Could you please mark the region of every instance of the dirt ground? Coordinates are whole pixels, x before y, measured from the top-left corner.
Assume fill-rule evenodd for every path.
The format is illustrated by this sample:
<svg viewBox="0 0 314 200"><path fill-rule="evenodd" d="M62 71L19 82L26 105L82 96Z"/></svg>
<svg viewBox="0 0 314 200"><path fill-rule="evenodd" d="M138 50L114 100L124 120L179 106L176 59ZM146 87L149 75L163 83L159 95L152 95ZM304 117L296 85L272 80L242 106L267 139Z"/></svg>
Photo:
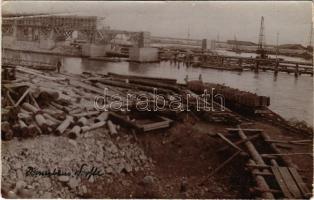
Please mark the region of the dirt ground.
<svg viewBox="0 0 314 200"><path fill-rule="evenodd" d="M249 188L254 185L253 179L244 169L245 161L240 158L235 159L232 163L228 165L209 179L208 178L209 173L230 156L230 153L217 153L216 150L226 144L218 138L213 136L216 132L226 133L226 128L232 127L227 125L208 123L197 120L191 116L185 115L179 121L175 122L171 128L159 131L137 134L138 141L148 156L152 158L155 167L150 172L139 172L116 177L116 180L112 180L115 184L101 182L93 185L89 185L90 193L85 197L102 198L253 198L249 192ZM290 133L265 123L255 122L253 128L260 128L270 135L271 139L295 140L309 138L300 134ZM306 184L310 189L312 186L312 176L313 160L311 156L297 155L290 158L292 161L303 172L299 173L306 178ZM307 145L291 145L291 149L279 149L283 152L312 152L312 144ZM153 178L150 184L143 183L144 176L148 176Z"/></svg>

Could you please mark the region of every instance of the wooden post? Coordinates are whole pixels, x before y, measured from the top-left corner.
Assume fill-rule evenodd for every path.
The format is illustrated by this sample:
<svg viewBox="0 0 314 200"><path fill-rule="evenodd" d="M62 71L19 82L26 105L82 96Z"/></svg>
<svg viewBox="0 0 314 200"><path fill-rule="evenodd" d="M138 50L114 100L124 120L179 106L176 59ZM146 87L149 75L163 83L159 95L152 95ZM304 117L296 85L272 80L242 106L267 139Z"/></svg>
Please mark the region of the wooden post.
<svg viewBox="0 0 314 200"><path fill-rule="evenodd" d="M24 121L20 120L18 120L18 122L20 126L21 136L25 137L28 136L28 128Z"/></svg>
<svg viewBox="0 0 314 200"><path fill-rule="evenodd" d="M274 71L274 75L277 76L278 73L279 63L277 59L276 62Z"/></svg>
<svg viewBox="0 0 314 200"><path fill-rule="evenodd" d="M47 121L43 116L44 115L38 114L35 115L35 120L38 125L42 130L42 132L43 130L46 134L49 126L49 125Z"/></svg>
<svg viewBox="0 0 314 200"><path fill-rule="evenodd" d="M25 110L30 111L34 113L36 113L40 110L39 109L30 104L25 102L25 103L22 104L22 106Z"/></svg>
<svg viewBox="0 0 314 200"><path fill-rule="evenodd" d="M81 117L78 121L78 125L81 126L86 126L88 122L87 118L83 117Z"/></svg>
<svg viewBox="0 0 314 200"><path fill-rule="evenodd" d="M73 127L70 132L69 131L68 137L72 139L76 139L79 135L81 131L81 127L77 125Z"/></svg>
<svg viewBox="0 0 314 200"><path fill-rule="evenodd" d="M39 135L43 134L43 133L40 127L35 123L33 123L33 125L36 129Z"/></svg>
<svg viewBox="0 0 314 200"><path fill-rule="evenodd" d="M63 134L63 133L70 125L73 121L73 117L71 116L67 116L65 120L57 127L56 134L59 135Z"/></svg>
<svg viewBox="0 0 314 200"><path fill-rule="evenodd" d="M259 71L259 60L254 60L256 61L255 66L255 73L258 73Z"/></svg>
<svg viewBox="0 0 314 200"><path fill-rule="evenodd" d="M61 123L61 121L57 119L56 119L50 115L46 113L43 114L43 115L46 119L51 121L55 123L55 124L60 123Z"/></svg>
<svg viewBox="0 0 314 200"><path fill-rule="evenodd" d="M19 106L19 104L23 101L26 96L30 91L30 88L28 88L20 98L16 104L14 105L15 107Z"/></svg>
<svg viewBox="0 0 314 200"><path fill-rule="evenodd" d="M97 117L94 121L96 123L102 121L106 121L108 119L109 113L108 112L104 112L102 113L98 116Z"/></svg>
<svg viewBox="0 0 314 200"><path fill-rule="evenodd" d="M255 163L259 165L266 165L264 161L256 149L252 142L248 140L244 143L247 148L250 155L253 159L252 161L249 161L249 164L255 164ZM263 176L256 176L255 178L258 186L266 191L267 191L270 189L266 181ZM263 192L262 194L262 198L273 199L275 198L271 192ZM247 138L247 137L240 127L239 125L239 129L238 133L241 139L246 140ZM256 169L255 171L257 171ZM268 169L267 171L269 171Z"/></svg>
<svg viewBox="0 0 314 200"><path fill-rule="evenodd" d="M300 64L296 63L295 73L295 77L298 77L299 73L299 65Z"/></svg>
<svg viewBox="0 0 314 200"><path fill-rule="evenodd" d="M105 121L100 121L102 122L95 123L89 126L84 126L80 129L82 129L82 133L88 131L103 127L106 123Z"/></svg>
<svg viewBox="0 0 314 200"><path fill-rule="evenodd" d="M116 129L116 125L114 124L109 120L108 121L108 127L111 135L116 135L118 133Z"/></svg>
<svg viewBox="0 0 314 200"><path fill-rule="evenodd" d="M242 61L243 63L242 58L241 59L240 57L239 61L238 65L239 63L239 69L240 67L242 71L243 70L242 65Z"/></svg>
<svg viewBox="0 0 314 200"><path fill-rule="evenodd" d="M274 197L272 193L268 191L270 190L270 189L268 185L263 176L259 175L255 175L255 180L258 187L259 188L264 189L262 190L266 192L262 192L262 198L269 199L274 199ZM251 165L256 165L256 162L254 160L250 159L249 158L248 164ZM253 174L259 174L260 170L256 168L253 168L252 171Z"/></svg>
<svg viewBox="0 0 314 200"><path fill-rule="evenodd" d="M24 120L27 124L30 124L32 122L32 118L30 114L21 112L19 113L18 114L18 119Z"/></svg>

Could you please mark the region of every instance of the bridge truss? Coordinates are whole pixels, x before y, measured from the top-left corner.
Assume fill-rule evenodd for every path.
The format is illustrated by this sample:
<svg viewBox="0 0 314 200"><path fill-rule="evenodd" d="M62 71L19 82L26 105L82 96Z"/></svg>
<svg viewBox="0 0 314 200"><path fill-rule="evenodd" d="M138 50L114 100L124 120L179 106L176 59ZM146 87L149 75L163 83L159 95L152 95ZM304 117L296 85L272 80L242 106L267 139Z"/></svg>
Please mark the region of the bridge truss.
<svg viewBox="0 0 314 200"><path fill-rule="evenodd" d="M27 16L17 17L3 18L2 25L2 32L4 36L11 36L15 34L16 40L29 40L34 41L39 40L40 37L48 38L53 33L56 39L63 40L71 36L74 31L77 31L85 35L85 36L89 41L93 42L95 38L96 29L97 23L97 17L93 16L80 16L46 15L37 15L35 16Z"/></svg>

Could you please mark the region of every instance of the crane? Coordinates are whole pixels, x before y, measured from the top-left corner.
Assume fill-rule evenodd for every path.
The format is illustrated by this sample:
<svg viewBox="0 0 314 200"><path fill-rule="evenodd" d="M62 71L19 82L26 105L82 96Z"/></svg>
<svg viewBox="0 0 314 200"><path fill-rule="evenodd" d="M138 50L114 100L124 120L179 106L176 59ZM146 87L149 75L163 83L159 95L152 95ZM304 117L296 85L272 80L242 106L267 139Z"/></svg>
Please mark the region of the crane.
<svg viewBox="0 0 314 200"><path fill-rule="evenodd" d="M267 54L265 47L265 35L264 30L265 32L264 23L264 18L262 15L261 19L259 35L258 46L256 53L260 56L259 57L264 59L268 57Z"/></svg>

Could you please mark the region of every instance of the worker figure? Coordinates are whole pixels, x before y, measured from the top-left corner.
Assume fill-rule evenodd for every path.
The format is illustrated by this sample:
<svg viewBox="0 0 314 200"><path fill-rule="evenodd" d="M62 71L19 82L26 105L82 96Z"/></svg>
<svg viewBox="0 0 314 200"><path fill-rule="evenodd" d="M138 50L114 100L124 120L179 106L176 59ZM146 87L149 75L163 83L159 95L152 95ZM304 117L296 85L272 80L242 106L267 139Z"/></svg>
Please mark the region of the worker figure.
<svg viewBox="0 0 314 200"><path fill-rule="evenodd" d="M184 80L187 84L189 77L188 79L188 75L187 74Z"/></svg>
<svg viewBox="0 0 314 200"><path fill-rule="evenodd" d="M202 74L199 74L199 81L202 81Z"/></svg>
<svg viewBox="0 0 314 200"><path fill-rule="evenodd" d="M60 73L60 69L62 65L61 60L58 60L57 65L57 72Z"/></svg>

